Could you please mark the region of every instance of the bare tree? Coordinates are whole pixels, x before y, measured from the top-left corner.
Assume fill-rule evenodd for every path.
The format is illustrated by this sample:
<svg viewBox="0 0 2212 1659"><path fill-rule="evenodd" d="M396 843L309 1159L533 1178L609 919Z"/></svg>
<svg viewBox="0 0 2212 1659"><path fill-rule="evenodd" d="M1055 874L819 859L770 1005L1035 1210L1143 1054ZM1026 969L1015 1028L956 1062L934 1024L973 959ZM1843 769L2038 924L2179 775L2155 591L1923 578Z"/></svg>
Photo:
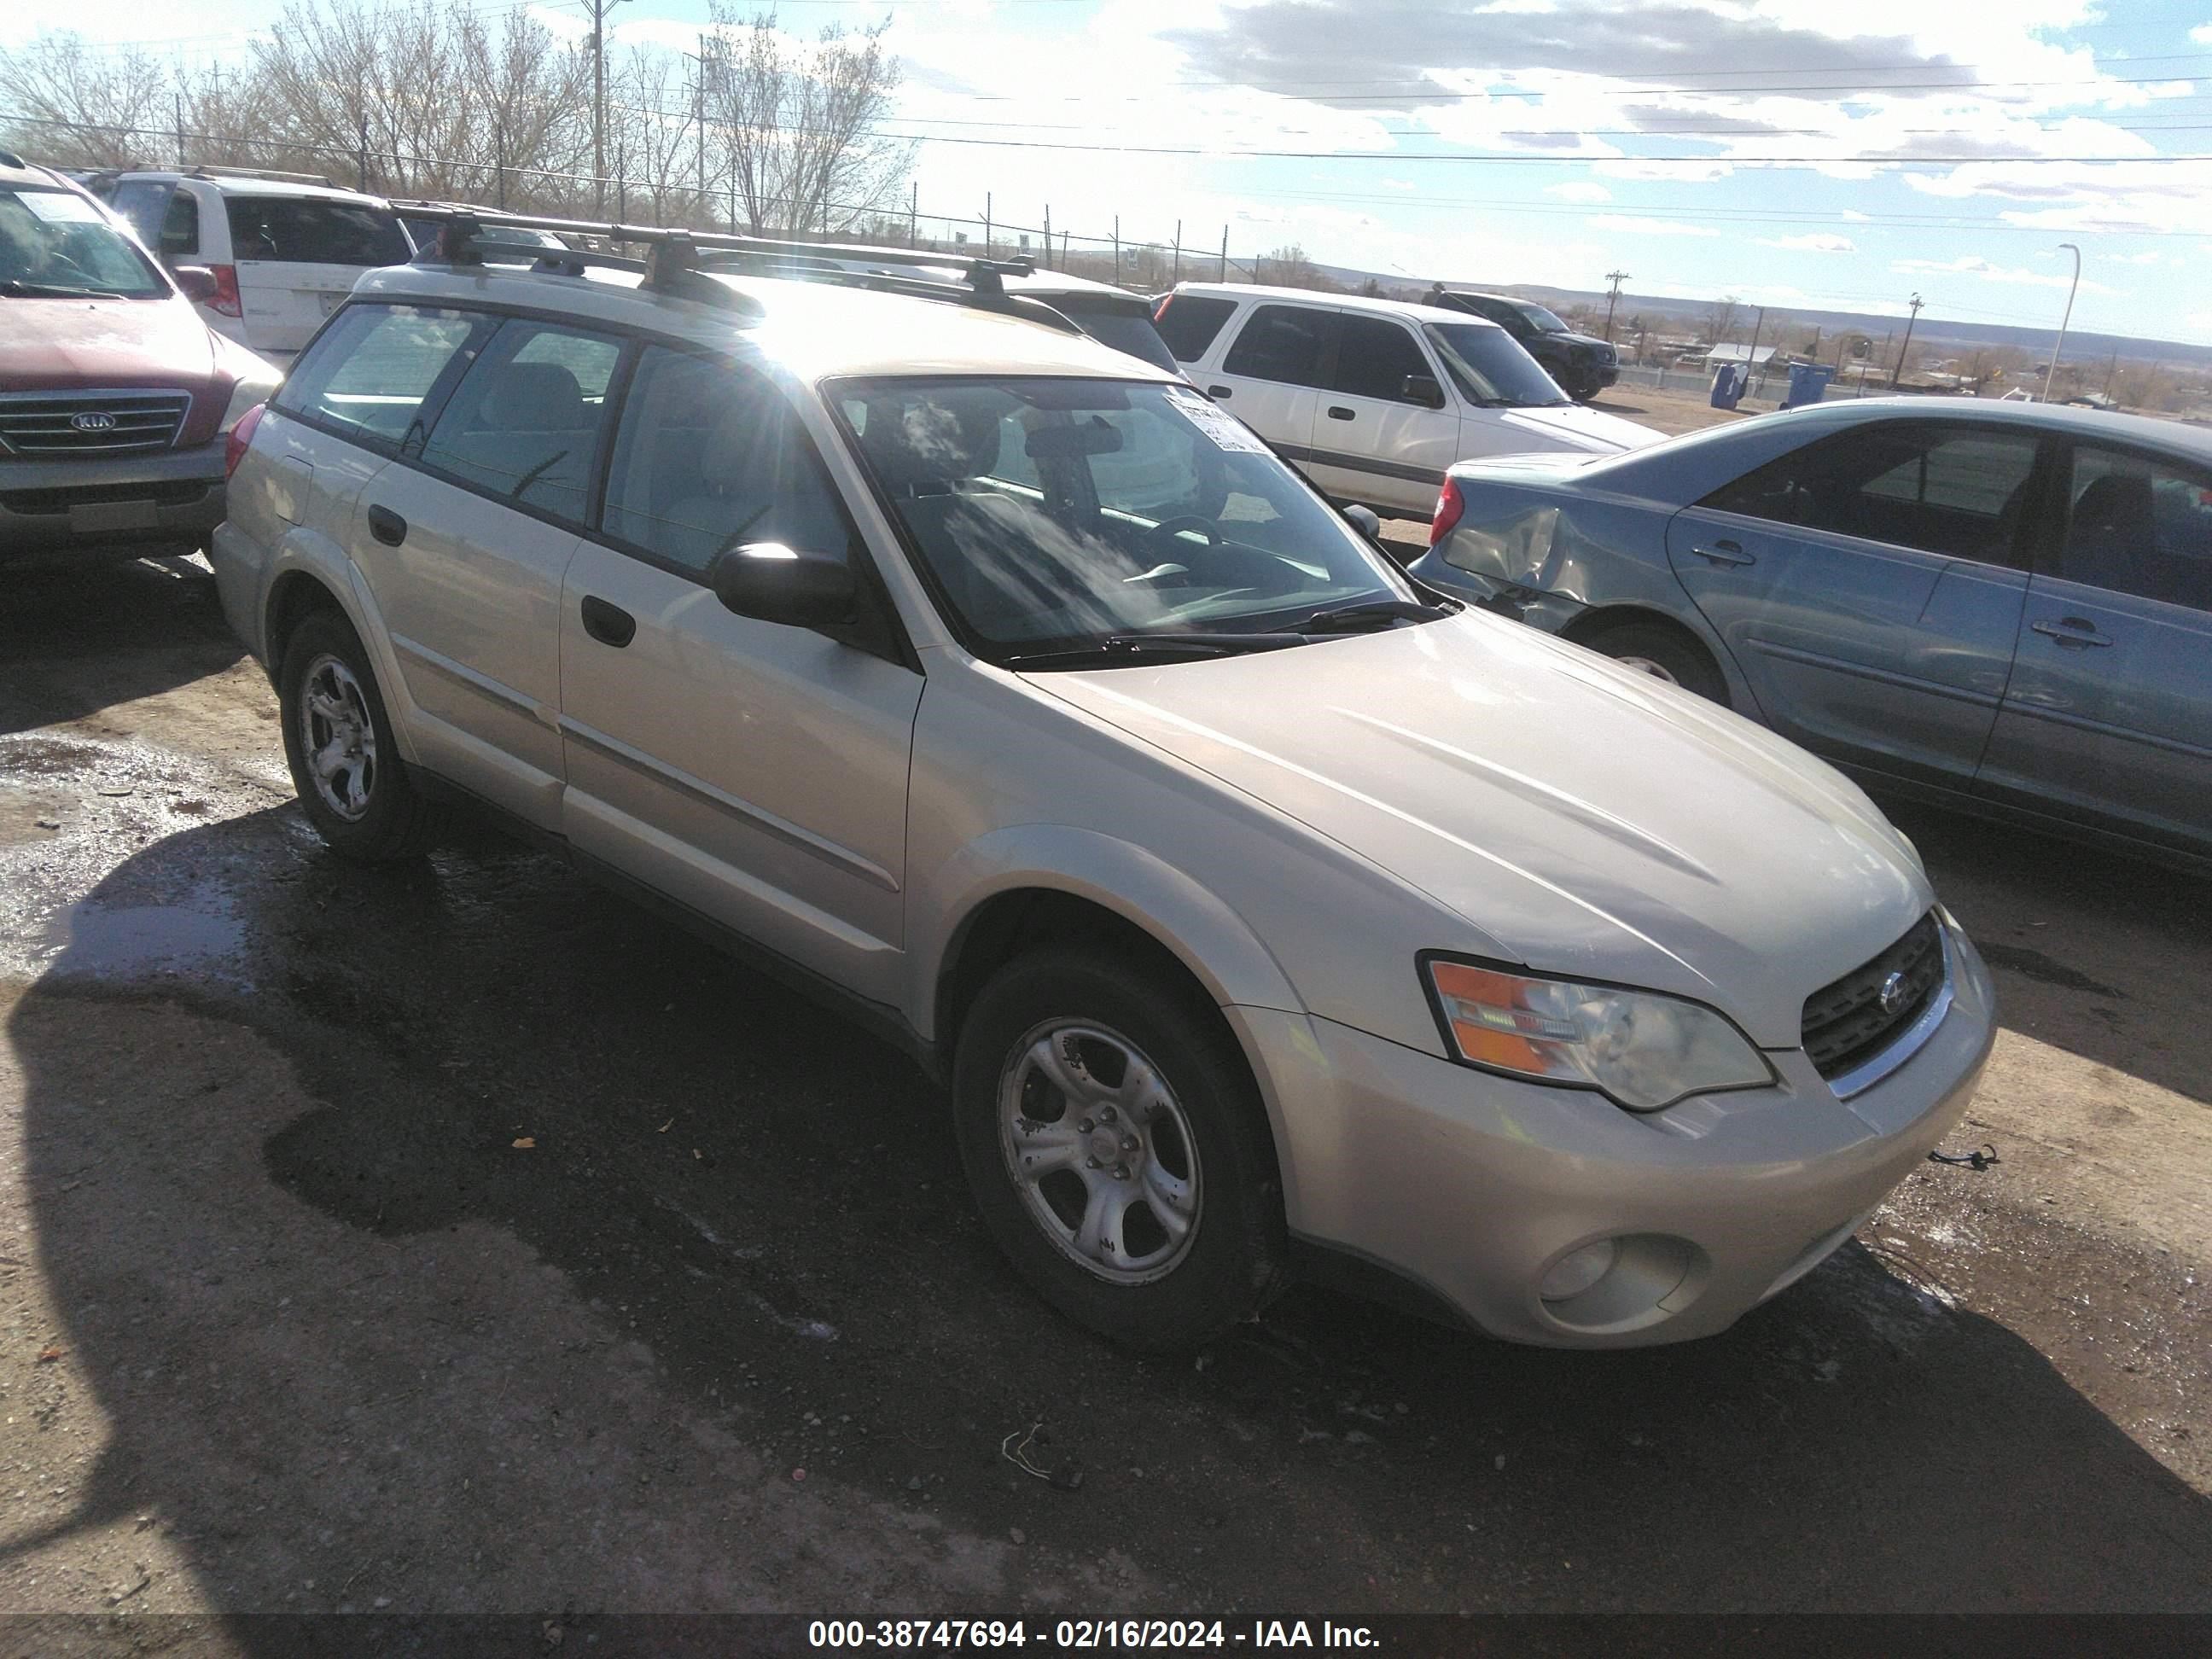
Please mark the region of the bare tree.
<svg viewBox="0 0 2212 1659"><path fill-rule="evenodd" d="M1254 281L1257 284L1304 288L1337 292L1340 286L1318 270L1299 244L1280 246L1254 260Z"/></svg>
<svg viewBox="0 0 2212 1659"><path fill-rule="evenodd" d="M175 114L170 65L135 47L112 53L93 50L75 33L41 33L16 52L0 52L0 94L13 118L3 130L10 146L65 167L121 167L172 158L160 132L173 126Z"/></svg>
<svg viewBox="0 0 2212 1659"><path fill-rule="evenodd" d="M651 216L656 222L703 222L712 220L710 207L701 201L696 181L700 134L690 100L690 92L675 74L675 61L668 53L633 47L612 74L608 88L610 112L630 207L623 211L635 217L636 206L649 201Z"/></svg>
<svg viewBox="0 0 2212 1659"><path fill-rule="evenodd" d="M1737 325L1741 301L1738 296L1729 295L1715 302L1708 308L1704 319L1703 331L1709 343L1716 345L1728 343Z"/></svg>

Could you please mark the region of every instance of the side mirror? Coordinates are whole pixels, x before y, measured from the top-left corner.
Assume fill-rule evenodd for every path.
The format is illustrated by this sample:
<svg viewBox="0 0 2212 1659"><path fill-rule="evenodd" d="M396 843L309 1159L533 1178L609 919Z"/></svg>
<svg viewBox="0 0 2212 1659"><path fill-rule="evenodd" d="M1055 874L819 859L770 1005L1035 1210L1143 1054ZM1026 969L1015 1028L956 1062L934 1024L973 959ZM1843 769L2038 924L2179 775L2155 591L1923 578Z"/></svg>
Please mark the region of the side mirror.
<svg viewBox="0 0 2212 1659"><path fill-rule="evenodd" d="M1377 514L1364 505L1353 504L1342 508L1342 514L1368 541L1379 543L1382 536L1382 522Z"/></svg>
<svg viewBox="0 0 2212 1659"><path fill-rule="evenodd" d="M708 571L709 583L723 606L738 615L795 628L817 628L854 622L858 611L859 586L851 565L840 556L797 550L780 543L755 542L726 549L717 556Z"/></svg>
<svg viewBox="0 0 2212 1659"><path fill-rule="evenodd" d="M175 268L171 273L177 287L187 300L194 303L205 303L214 299L217 292L217 282L213 270L203 266L185 265Z"/></svg>
<svg viewBox="0 0 2212 1659"><path fill-rule="evenodd" d="M1434 410L1444 408L1445 401L1442 387L1433 377L1424 374L1408 374L1402 380L1400 394L1401 399Z"/></svg>

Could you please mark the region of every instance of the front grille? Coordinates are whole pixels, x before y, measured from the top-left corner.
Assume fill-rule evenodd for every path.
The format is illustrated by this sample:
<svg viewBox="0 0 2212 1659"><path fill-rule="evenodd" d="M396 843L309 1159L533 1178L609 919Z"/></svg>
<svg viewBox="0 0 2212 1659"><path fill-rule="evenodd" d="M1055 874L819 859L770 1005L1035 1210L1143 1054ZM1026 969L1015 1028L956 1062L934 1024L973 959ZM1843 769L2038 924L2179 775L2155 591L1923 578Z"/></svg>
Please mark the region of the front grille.
<svg viewBox="0 0 2212 1659"><path fill-rule="evenodd" d="M1932 910L1900 939L1869 963L1812 994L1805 1002L1802 1017L1802 1044L1817 1071L1826 1079L1833 1079L1881 1054L1918 1018L1944 982L1944 957L1937 921ZM1882 989L1896 976L1888 1007L1883 1007Z"/></svg>
<svg viewBox="0 0 2212 1659"><path fill-rule="evenodd" d="M191 399L186 392L155 391L89 392L0 394L0 450L16 457L96 458L162 450L172 447L186 417Z"/></svg>

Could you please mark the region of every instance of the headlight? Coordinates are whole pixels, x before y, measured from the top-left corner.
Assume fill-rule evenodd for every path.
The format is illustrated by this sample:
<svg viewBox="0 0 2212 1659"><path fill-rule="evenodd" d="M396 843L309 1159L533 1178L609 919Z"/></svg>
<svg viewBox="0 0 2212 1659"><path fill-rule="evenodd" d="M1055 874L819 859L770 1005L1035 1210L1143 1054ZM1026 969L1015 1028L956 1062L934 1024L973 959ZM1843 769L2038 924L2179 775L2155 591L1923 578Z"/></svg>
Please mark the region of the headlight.
<svg viewBox="0 0 2212 1659"><path fill-rule="evenodd" d="M1553 1084L1597 1090L1631 1111L1652 1111L1697 1093L1768 1085L1775 1075L1756 1048L1724 1017L1696 1003L1652 993L1535 977L1431 957L1424 965L1440 1024L1450 1048L1467 1063Z"/></svg>
<svg viewBox="0 0 2212 1659"><path fill-rule="evenodd" d="M235 383L219 430L220 435L228 435L248 410L269 399L279 383L275 380L241 380Z"/></svg>

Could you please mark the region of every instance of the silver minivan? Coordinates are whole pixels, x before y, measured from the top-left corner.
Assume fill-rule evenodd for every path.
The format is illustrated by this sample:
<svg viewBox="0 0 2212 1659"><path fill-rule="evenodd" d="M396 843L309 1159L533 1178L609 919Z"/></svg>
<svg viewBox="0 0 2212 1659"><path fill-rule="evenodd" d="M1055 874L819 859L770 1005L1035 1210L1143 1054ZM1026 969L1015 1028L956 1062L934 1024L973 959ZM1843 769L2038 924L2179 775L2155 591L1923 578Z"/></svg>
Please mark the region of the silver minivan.
<svg viewBox="0 0 2212 1659"><path fill-rule="evenodd" d="M981 262L938 298L716 273L716 238L668 233L643 263L604 260L588 276L484 264L480 248L365 277L253 425L211 556L227 616L276 682L284 746L305 816L336 854L361 860L420 855L457 803L489 810L588 871L863 1021L945 1081L951 1134L991 1236L1027 1283L1066 1315L1132 1344L1186 1346L1252 1316L1296 1274L1361 1286L1518 1341L1610 1347L1711 1334L1817 1267L1959 1120L1994 1039L1991 982L1906 842L1841 775L1745 720L1570 646L1417 588L1239 420L1176 377L1088 339Z"/></svg>

